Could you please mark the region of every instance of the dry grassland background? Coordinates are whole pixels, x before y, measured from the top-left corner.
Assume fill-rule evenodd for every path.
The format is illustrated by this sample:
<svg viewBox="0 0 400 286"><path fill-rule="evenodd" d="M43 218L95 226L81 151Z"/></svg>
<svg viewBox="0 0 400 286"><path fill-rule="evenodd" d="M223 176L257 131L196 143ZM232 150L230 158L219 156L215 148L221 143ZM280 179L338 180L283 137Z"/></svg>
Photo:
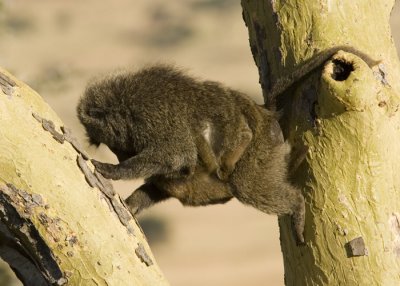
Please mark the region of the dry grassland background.
<svg viewBox="0 0 400 286"><path fill-rule="evenodd" d="M247 30L242 20L240 0L154 0L85 1L39 0L4 0L0 10L0 64L40 93L67 125L72 128L81 141L85 142L84 132L75 115L75 107L87 81L94 76L120 68L138 69L146 64L160 62L172 63L185 68L191 74L200 78L216 80L250 95L258 102L262 102L257 70L249 48ZM175 286L232 286L283 285L283 265L279 243L279 235L276 217L263 214L234 200L224 205L198 208L184 208L174 199L144 211L139 220L147 232L153 251L160 266L170 283ZM400 7L398 3L392 14L393 39L400 45ZM116 162L115 156L103 147L97 150L84 144L95 159ZM115 182L115 188L125 196L134 189L138 182ZM0 285L12 285L7 282L0 282Z"/></svg>

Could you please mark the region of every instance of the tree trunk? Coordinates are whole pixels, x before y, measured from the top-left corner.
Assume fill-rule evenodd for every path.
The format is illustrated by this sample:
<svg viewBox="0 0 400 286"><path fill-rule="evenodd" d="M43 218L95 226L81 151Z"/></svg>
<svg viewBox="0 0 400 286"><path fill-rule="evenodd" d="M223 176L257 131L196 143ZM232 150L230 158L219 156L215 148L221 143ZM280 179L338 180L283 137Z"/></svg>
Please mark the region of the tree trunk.
<svg viewBox="0 0 400 286"><path fill-rule="evenodd" d="M39 285L168 285L155 262L142 231L113 190L110 184L95 171L87 156L56 115L42 100L39 95L5 71L0 69L0 237L0 257L8 262L24 285L34 286Z"/></svg>
<svg viewBox="0 0 400 286"><path fill-rule="evenodd" d="M292 232L288 218L279 218L281 244L284 261L286 285L400 285L400 161L397 157L400 153L399 80L400 68L390 31L389 18L395 0L358 0L348 1L330 0L304 1L298 0L254 1L242 0L244 18L249 30L251 50L259 70L260 81L267 106L284 110L282 125L284 133L295 149L305 144L308 148L306 159L294 176L295 183L302 187L306 202L305 246L296 246L292 237ZM269 97L274 82L300 68L320 52L337 45L351 46L375 59L381 61L379 65L369 67L363 59L353 53L339 52L320 69L313 72L275 100Z"/></svg>

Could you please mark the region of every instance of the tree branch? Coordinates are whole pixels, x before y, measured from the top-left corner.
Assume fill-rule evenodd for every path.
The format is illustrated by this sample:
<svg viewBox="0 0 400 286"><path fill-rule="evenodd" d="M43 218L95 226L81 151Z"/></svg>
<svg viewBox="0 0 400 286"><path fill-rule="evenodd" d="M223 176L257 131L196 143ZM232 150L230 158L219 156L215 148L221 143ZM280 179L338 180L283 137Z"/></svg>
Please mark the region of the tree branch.
<svg viewBox="0 0 400 286"><path fill-rule="evenodd" d="M143 234L135 219L128 212L108 181L95 171L86 154L48 105L43 102L39 95L5 71L0 70L0 162L0 256L8 262L24 285L168 285L153 257Z"/></svg>

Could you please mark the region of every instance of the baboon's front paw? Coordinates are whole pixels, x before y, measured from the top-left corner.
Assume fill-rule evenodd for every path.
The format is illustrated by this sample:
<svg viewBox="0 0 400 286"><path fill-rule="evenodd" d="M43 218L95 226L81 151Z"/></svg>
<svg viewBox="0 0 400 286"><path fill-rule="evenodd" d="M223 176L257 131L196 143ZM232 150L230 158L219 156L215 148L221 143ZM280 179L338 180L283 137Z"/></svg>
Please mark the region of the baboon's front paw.
<svg viewBox="0 0 400 286"><path fill-rule="evenodd" d="M112 164L104 163L95 160L91 160L92 164L95 166L96 170L102 174L105 178L110 179L117 180L121 178L119 173L117 171L117 166Z"/></svg>
<svg viewBox="0 0 400 286"><path fill-rule="evenodd" d="M130 196L125 201L124 200L125 204L132 215L132 216L136 217L140 212L142 208L138 204L135 200L134 196Z"/></svg>
<svg viewBox="0 0 400 286"><path fill-rule="evenodd" d="M134 207L129 206L128 209L132 215L132 216L136 217L136 215L140 212L140 208L138 206Z"/></svg>

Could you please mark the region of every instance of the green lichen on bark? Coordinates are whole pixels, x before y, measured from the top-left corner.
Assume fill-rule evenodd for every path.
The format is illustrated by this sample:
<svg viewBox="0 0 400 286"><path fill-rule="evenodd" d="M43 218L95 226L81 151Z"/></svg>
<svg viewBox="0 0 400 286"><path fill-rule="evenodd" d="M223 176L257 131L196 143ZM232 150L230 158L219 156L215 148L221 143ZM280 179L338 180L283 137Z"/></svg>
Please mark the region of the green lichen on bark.
<svg viewBox="0 0 400 286"><path fill-rule="evenodd" d="M87 175L78 167L77 159L81 156L65 134L62 122L37 93L5 71L0 69L0 180L1 200L0 217L2 225L8 229L8 235L13 234L35 262L38 269L49 283L64 285L168 285L155 262L142 231L133 218L124 214L127 213L116 194L110 191L105 192L100 190L107 187L93 174L93 178L99 185L90 186L86 181ZM13 227L9 216L12 212L23 227L24 231L19 231ZM139 244L151 263L145 263L135 252ZM87 172L93 172L93 167L90 162L83 159L88 167ZM46 265L52 265L50 271Z"/></svg>
<svg viewBox="0 0 400 286"><path fill-rule="evenodd" d="M263 85L265 98L268 103L268 91L277 79L301 67L304 62L320 51L336 45L350 45L381 61L379 65L370 68L360 57L347 53L338 53L326 66L299 82L296 88L282 95L279 102L285 108L282 124L287 138L295 147L304 143L309 149L306 161L295 177L295 183L302 187L307 202L306 211L305 246L295 246L289 221L286 217L279 220L281 231L281 242L284 260L286 285L400 285L400 203L398 199L400 190L400 164L397 156L400 150L399 82L400 68L389 27L389 16L395 1L295 1L251 1L243 0L244 18L249 29L250 43ZM359 251L367 255L353 255L351 242L361 236L366 248ZM343 71L343 66L335 66L344 64L344 70L349 69L344 77L337 77L336 73Z"/></svg>

